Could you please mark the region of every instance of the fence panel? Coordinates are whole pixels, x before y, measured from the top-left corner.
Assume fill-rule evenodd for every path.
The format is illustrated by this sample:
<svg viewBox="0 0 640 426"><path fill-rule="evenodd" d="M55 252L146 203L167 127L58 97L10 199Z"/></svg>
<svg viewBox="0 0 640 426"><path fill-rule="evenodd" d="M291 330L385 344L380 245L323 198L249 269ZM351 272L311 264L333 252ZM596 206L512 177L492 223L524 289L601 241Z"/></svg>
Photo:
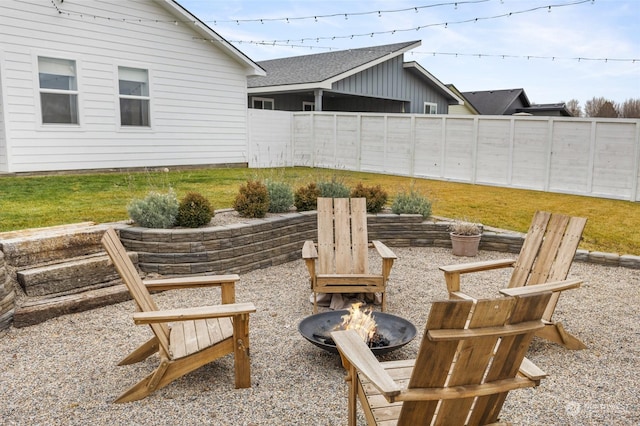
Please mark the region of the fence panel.
<svg viewBox="0 0 640 426"><path fill-rule="evenodd" d="M441 116L396 114L260 111L264 114L250 114L250 167L301 166L330 168L383 173L439 179L636 201L640 200L640 119L595 119L557 117L485 116Z"/></svg>

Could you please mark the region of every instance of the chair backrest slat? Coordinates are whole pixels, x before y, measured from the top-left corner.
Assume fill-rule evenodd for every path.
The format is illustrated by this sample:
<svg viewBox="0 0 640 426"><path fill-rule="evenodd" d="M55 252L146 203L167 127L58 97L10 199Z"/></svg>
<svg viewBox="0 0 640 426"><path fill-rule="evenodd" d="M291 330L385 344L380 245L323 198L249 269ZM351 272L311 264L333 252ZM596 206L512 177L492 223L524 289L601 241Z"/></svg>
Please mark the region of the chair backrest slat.
<svg viewBox="0 0 640 426"><path fill-rule="evenodd" d="M480 300L475 303L470 300L453 300L442 302L435 302L432 306L423 339L409 383L408 388L438 388L491 383L496 380L514 378L517 374L536 329L528 328L517 334L502 335L502 329L523 322L540 320L551 295L551 292L522 297ZM452 399L440 401L405 401L401 409L398 425L431 424L432 419L436 425L461 424L482 424L495 422L508 392L503 392L487 396ZM467 329L488 328L476 337L460 340L430 340L428 331L442 329Z"/></svg>
<svg viewBox="0 0 640 426"><path fill-rule="evenodd" d="M144 312L157 311L158 309L149 292L143 283L134 265L131 261L114 228L109 228L105 233L102 239L102 243L104 248L129 291L137 306L139 311ZM149 325L158 339L161 352L162 350L168 358L169 352L169 329L167 325L163 323Z"/></svg>
<svg viewBox="0 0 640 426"><path fill-rule="evenodd" d="M586 218L576 217L539 211L534 216L517 260L508 286L509 288L546 283L552 281L557 281L566 279L586 223ZM555 308L555 303L552 298L551 308ZM558 292L554 297L556 301L559 296Z"/></svg>
<svg viewBox="0 0 640 426"><path fill-rule="evenodd" d="M368 273L368 240L366 214L366 198L317 198L318 226L318 274L363 274Z"/></svg>

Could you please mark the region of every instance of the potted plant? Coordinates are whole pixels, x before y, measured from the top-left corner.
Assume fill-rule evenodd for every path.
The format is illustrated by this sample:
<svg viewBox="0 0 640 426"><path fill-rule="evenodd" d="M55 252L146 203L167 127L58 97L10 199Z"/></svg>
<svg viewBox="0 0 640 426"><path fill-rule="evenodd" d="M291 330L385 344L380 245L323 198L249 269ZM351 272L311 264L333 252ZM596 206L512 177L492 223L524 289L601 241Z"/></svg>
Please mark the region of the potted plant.
<svg viewBox="0 0 640 426"><path fill-rule="evenodd" d="M478 223L457 220L451 224L449 228L451 241L452 243L453 254L457 256L463 256L472 257L477 255L480 240L482 232L482 225Z"/></svg>

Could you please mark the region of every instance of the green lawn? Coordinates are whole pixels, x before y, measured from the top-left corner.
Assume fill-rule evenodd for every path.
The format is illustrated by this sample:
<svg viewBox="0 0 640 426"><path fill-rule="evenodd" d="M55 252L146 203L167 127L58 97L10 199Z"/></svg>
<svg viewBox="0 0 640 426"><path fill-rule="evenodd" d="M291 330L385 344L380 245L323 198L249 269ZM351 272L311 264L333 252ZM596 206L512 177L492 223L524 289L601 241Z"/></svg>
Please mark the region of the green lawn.
<svg viewBox="0 0 640 426"><path fill-rule="evenodd" d="M0 232L86 221L107 222L128 219L126 208L131 199L143 197L149 190L164 191L173 188L180 199L188 191L200 192L210 200L215 209L231 207L239 186L248 179L270 179L287 181L295 188L313 181L337 179L352 187L359 182L369 185L379 184L388 191L391 199L399 191L408 189L413 186L433 201L433 215L454 218L462 218L497 227L525 232L536 209L588 217L588 222L580 248L616 253L640 255L640 204L625 201L477 185L375 174L303 168L254 169L237 168L233 169L195 169L159 171L6 177L0 177Z"/></svg>

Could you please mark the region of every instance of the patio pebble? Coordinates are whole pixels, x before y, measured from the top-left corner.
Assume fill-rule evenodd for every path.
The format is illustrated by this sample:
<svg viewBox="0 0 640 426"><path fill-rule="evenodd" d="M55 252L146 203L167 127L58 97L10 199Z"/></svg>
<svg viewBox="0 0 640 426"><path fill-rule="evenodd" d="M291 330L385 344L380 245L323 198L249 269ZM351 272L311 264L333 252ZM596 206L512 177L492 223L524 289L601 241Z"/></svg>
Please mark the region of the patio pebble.
<svg viewBox="0 0 640 426"><path fill-rule="evenodd" d="M233 357L228 356L191 373L140 401L117 405L111 403L120 393L152 371L158 361L156 356L135 365L117 367L118 361L150 336L147 326L134 326L131 317L135 307L131 301L53 319L35 326L18 329L12 328L0 334L0 417L3 425L204 425L345 425L347 420L347 389L339 357L323 351L304 340L297 331L298 322L312 313L307 272L301 260L243 274L237 288L237 301L253 301L258 309L250 321L252 384L251 389L233 389ZM639 424L637 371L640 352L639 337L640 274L634 269L575 262L569 276L584 278L583 287L562 294L554 316L589 347L584 351L571 351L536 338L527 356L550 375L537 388L510 392L502 411L501 419L523 425L560 425ZM410 358L416 355L431 302L447 297L440 265L512 257L508 254L483 251L474 259L451 256L449 248L393 248L398 257L391 274L388 293L388 312L405 317L414 323L419 330L416 339L403 348L380 357L384 360ZM191 306L218 303L220 298L214 289L198 289L160 293L154 296L161 308ZM494 297L507 281L510 271L502 270L463 276L463 291L480 297ZM377 260L372 257L372 269L378 268ZM360 411L359 424L365 424Z"/></svg>

